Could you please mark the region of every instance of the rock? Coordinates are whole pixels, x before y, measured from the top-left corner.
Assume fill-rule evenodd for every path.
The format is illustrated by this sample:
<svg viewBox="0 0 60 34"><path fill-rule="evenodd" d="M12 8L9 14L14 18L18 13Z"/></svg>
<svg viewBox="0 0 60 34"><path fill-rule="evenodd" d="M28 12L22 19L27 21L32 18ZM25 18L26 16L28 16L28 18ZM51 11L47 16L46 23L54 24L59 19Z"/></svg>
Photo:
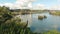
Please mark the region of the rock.
<svg viewBox="0 0 60 34"><path fill-rule="evenodd" d="M46 18L48 17L44 15L44 18Z"/></svg>
<svg viewBox="0 0 60 34"><path fill-rule="evenodd" d="M47 18L47 16L43 15L42 16L38 16L38 19L42 19Z"/></svg>

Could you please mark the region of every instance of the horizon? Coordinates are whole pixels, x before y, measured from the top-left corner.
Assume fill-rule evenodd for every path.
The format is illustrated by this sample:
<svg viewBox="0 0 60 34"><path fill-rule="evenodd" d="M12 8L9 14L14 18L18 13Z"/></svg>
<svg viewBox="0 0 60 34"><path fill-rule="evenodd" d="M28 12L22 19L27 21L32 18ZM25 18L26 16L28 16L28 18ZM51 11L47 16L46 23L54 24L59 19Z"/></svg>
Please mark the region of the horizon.
<svg viewBox="0 0 60 34"><path fill-rule="evenodd" d="M9 0L11 1L7 0L0 0L0 6L5 6L10 8L11 9L26 9L39 10L46 10L44 9L51 10L60 10L60 4L59 6L60 0Z"/></svg>

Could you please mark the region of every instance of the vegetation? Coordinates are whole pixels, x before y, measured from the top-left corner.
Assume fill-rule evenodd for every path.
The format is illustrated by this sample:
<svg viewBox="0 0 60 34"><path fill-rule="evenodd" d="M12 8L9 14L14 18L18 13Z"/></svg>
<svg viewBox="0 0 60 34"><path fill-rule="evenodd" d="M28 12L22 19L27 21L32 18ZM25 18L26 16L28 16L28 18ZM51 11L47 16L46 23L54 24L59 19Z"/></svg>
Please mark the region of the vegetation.
<svg viewBox="0 0 60 34"><path fill-rule="evenodd" d="M29 28L22 23L21 24L21 19L17 18L13 18L9 9L9 8L2 6L4 7L0 7L0 34L29 34L33 33L29 30L31 29ZM21 25L22 24L24 25Z"/></svg>
<svg viewBox="0 0 60 34"><path fill-rule="evenodd" d="M48 12L53 15L57 15L60 16L60 11L51 11L53 12Z"/></svg>
<svg viewBox="0 0 60 34"><path fill-rule="evenodd" d="M56 30L52 30L52 31L43 32L42 34L60 34L60 32Z"/></svg>
<svg viewBox="0 0 60 34"><path fill-rule="evenodd" d="M2 6L4 7L0 7L0 34L60 34L60 32L56 31L51 31L40 33L34 33L29 29L31 28L27 27L27 24L20 21L22 20L19 18L14 18L11 14L11 10L10 12L9 8Z"/></svg>
<svg viewBox="0 0 60 34"><path fill-rule="evenodd" d="M36 10L24 9L13 9L15 10L10 10L12 14L13 15L17 15L22 14L20 15L31 14L35 14L39 13L48 12L50 10Z"/></svg>

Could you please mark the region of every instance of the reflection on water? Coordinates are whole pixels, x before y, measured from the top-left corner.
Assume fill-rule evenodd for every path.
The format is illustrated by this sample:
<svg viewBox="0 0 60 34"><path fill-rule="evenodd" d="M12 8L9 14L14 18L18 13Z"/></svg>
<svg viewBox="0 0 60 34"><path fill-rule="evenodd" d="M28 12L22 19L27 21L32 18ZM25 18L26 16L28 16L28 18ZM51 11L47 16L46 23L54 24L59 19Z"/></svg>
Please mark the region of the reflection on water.
<svg viewBox="0 0 60 34"><path fill-rule="evenodd" d="M23 15L19 15L22 20L22 21L26 22L28 19L29 24L28 25L31 29L33 32L42 32L50 30L60 30L60 16L55 16L51 15L48 13L41 13L39 14L33 14ZM47 17L47 18L42 20L38 20L38 15L46 15Z"/></svg>
<svg viewBox="0 0 60 34"><path fill-rule="evenodd" d="M32 19L31 14L27 14L29 15L18 15L18 17L20 17L22 21L23 22L27 22L28 20L28 27L30 27L32 22Z"/></svg>

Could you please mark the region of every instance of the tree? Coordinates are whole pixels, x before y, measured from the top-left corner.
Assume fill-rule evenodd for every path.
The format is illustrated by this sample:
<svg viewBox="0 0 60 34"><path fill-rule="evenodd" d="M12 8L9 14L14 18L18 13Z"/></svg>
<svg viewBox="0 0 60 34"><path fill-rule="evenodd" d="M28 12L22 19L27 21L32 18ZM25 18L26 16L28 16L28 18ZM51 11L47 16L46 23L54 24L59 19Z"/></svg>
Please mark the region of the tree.
<svg viewBox="0 0 60 34"><path fill-rule="evenodd" d="M0 7L0 23L6 22L8 20L12 18L11 13L8 7L2 6L4 7Z"/></svg>
<svg viewBox="0 0 60 34"><path fill-rule="evenodd" d="M27 24L21 23L21 19L17 18L16 19L12 17L14 16L12 16L10 11L9 9L10 8L8 8L4 6L2 7L0 7L0 34L31 34L32 33L30 29L30 28L27 27L28 23Z"/></svg>

